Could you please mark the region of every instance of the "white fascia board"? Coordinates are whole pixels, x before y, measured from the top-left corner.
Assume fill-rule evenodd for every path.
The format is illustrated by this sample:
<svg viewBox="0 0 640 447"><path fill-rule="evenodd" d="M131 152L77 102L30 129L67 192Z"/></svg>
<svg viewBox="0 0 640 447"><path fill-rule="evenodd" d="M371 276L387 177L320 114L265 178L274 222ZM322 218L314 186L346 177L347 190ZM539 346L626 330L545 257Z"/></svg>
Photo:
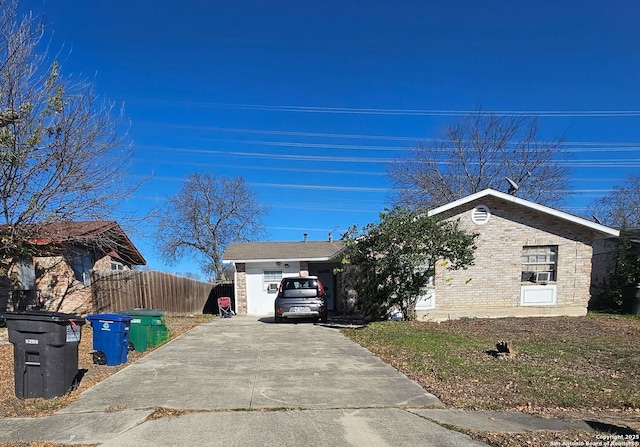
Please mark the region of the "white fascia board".
<svg viewBox="0 0 640 447"><path fill-rule="evenodd" d="M531 209L580 225L587 227L601 234L619 237L620 231L565 212L561 211L542 205L501 192L491 189L486 189L460 199L441 206L429 211L427 215L433 216L465 204L487 196L491 196Z"/></svg>
<svg viewBox="0 0 640 447"><path fill-rule="evenodd" d="M247 263L270 262L302 262L300 261L315 262L328 261L334 258L332 257L322 257L318 258L275 258L245 259L225 259L221 262L226 263Z"/></svg>

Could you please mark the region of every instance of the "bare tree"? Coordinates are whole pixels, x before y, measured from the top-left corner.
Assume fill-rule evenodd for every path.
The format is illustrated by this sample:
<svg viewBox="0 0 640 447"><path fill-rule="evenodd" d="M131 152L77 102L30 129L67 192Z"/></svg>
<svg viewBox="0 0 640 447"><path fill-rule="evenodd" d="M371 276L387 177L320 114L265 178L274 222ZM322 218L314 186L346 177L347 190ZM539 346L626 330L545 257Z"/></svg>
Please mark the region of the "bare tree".
<svg viewBox="0 0 640 447"><path fill-rule="evenodd" d="M32 255L34 248L31 240L50 222L99 219L109 216L131 189L123 186L131 148L123 144L126 135L121 132L121 114L114 110L113 105L99 102L91 83L63 76L58 61L49 59L46 52L41 52L44 29L39 20L30 15L18 17L18 0L0 0L0 236L1 240L0 257L3 261L0 273L6 275L13 259Z"/></svg>
<svg viewBox="0 0 640 447"><path fill-rule="evenodd" d="M625 179L622 185L616 185L608 195L594 201L589 208L591 214L603 224L621 228L640 227L640 176L636 175L632 175Z"/></svg>
<svg viewBox="0 0 640 447"><path fill-rule="evenodd" d="M562 150L562 139L547 141L539 141L537 119L525 116L503 117L479 111L448 127L443 139L420 143L410 151L407 157L393 162L390 167L389 174L394 183L395 204L416 208L433 208L487 188L506 190L524 198L548 205L558 204L566 194L568 171L557 162ZM508 185L508 179L517 185L517 189Z"/></svg>
<svg viewBox="0 0 640 447"><path fill-rule="evenodd" d="M194 173L188 176L179 192L173 197L169 198L165 206L157 214L157 239L162 257L167 261L172 263L188 254L195 254L201 261L202 271L213 279L223 278L225 270L222 261L223 251L230 242L248 241L260 238L264 230L262 219L267 213L267 209L260 205L255 198L255 194L242 177L233 178L221 177L217 178L209 174Z"/></svg>

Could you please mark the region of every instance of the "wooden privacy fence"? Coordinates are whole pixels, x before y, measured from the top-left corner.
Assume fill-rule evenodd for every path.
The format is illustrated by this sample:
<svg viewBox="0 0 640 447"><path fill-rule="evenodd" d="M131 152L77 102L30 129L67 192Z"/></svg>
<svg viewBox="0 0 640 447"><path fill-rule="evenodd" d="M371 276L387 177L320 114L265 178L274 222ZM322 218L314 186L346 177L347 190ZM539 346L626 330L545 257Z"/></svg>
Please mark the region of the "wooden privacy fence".
<svg viewBox="0 0 640 447"><path fill-rule="evenodd" d="M167 314L178 315L184 315L208 313L217 313L217 309L205 309L210 306L211 300L216 301L216 291L220 289L220 284L227 284L226 290L231 292L228 296L233 296L233 283L225 282L205 282L168 273L155 271L138 271L134 270L124 271L97 270L92 272L92 281L94 308L96 312L104 313L136 308L155 309L163 309Z"/></svg>

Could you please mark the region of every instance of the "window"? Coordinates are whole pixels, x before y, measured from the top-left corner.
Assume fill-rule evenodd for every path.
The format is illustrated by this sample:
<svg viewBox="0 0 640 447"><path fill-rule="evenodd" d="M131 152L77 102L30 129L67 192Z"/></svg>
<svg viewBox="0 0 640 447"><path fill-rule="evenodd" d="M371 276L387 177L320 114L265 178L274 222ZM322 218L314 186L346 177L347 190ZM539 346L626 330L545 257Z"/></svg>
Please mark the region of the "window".
<svg viewBox="0 0 640 447"><path fill-rule="evenodd" d="M314 289L318 287L318 281L314 278L295 278L297 279L286 280L283 284L283 290L305 289L309 289L313 288Z"/></svg>
<svg viewBox="0 0 640 447"><path fill-rule="evenodd" d="M121 271L124 270L124 266L122 263L114 261L111 261L111 270Z"/></svg>
<svg viewBox="0 0 640 447"><path fill-rule="evenodd" d="M94 263L91 254L87 251L79 252L73 255L71 259L71 266L74 272L75 279L82 282L85 285L90 285L91 281L90 272L92 268Z"/></svg>
<svg viewBox="0 0 640 447"><path fill-rule="evenodd" d="M550 281L556 281L557 259L558 246L523 246L522 263L522 269L521 282L527 282L540 283Z"/></svg>
<svg viewBox="0 0 640 447"><path fill-rule="evenodd" d="M264 282L271 283L271 282L275 282L279 283L282 278L282 273L284 273L280 270L267 270L263 272L264 276Z"/></svg>
<svg viewBox="0 0 640 447"><path fill-rule="evenodd" d="M18 275L18 290L35 290L36 288L35 281L36 277L34 264L32 259L21 259L16 262L16 266Z"/></svg>
<svg viewBox="0 0 640 447"><path fill-rule="evenodd" d="M277 293L279 284L282 277L282 270L270 270L263 272L263 280L265 289L269 294L273 294Z"/></svg>

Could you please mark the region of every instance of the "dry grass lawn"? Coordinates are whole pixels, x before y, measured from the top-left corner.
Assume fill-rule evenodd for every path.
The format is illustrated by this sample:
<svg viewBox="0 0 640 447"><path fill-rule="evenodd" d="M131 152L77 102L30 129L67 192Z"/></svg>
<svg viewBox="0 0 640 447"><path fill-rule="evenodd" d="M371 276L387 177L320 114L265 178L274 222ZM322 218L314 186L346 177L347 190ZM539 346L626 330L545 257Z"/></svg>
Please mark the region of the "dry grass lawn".
<svg viewBox="0 0 640 447"><path fill-rule="evenodd" d="M548 417L576 418L605 422L636 435L640 430L640 318L592 314L582 318L545 318L465 319L440 323L402 322L382 322L370 324L364 328L344 330L345 334L420 384L428 391L439 397L448 407L473 410L495 410L518 411ZM543 446L557 441L580 442L598 442L592 433L537 433L520 436L476 432L473 437L498 446L526 445ZM498 341L509 341L516 351L514 358L501 359L494 356Z"/></svg>

